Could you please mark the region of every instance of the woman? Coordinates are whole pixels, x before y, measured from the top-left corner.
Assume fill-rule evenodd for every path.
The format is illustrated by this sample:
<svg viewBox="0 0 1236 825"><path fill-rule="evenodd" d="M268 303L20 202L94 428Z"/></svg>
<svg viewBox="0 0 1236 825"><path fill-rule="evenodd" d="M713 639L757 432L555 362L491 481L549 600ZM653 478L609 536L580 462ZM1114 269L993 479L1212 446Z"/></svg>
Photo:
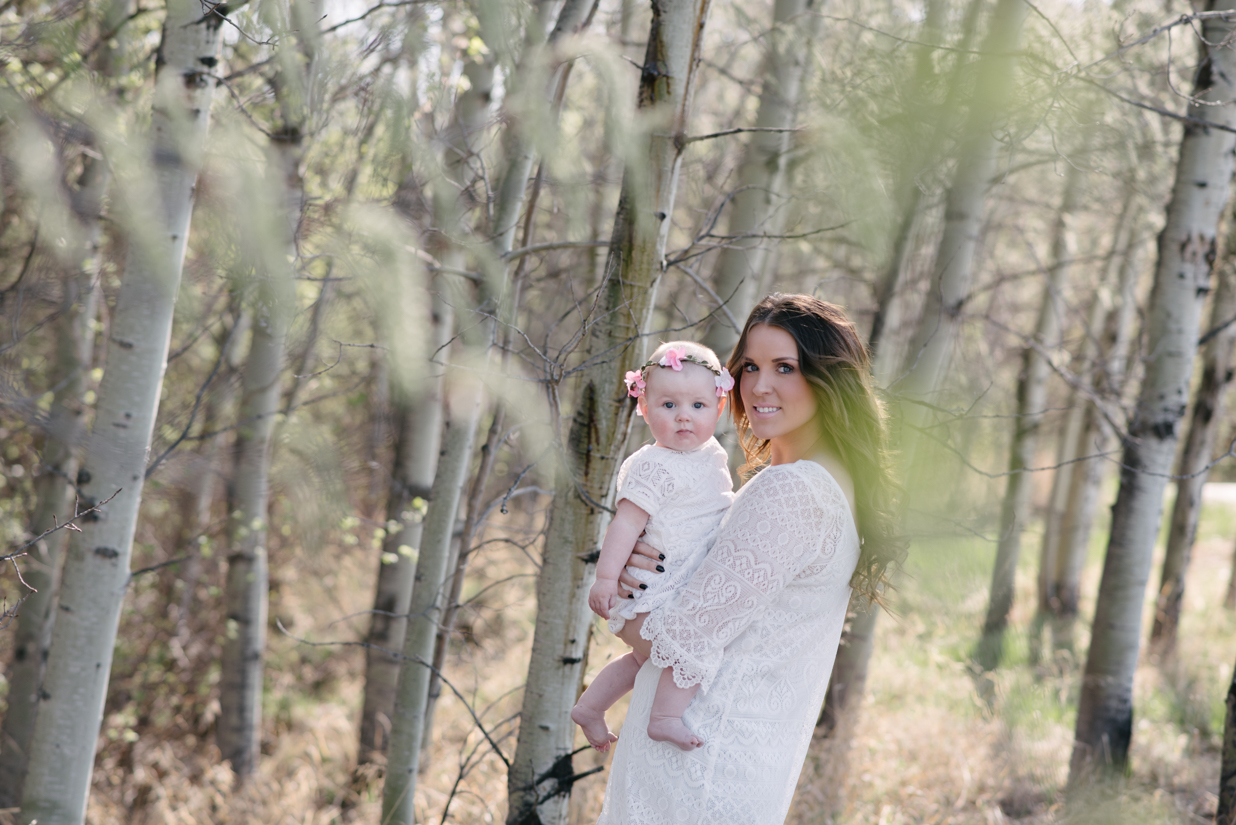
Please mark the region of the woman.
<svg viewBox="0 0 1236 825"><path fill-rule="evenodd" d="M655 825L677 823L757 825L785 820L834 660L852 588L875 599L889 566L903 551L894 534L893 493L882 411L871 385L868 354L855 329L839 308L806 295L771 295L753 309L727 367L738 383L730 395L735 425L750 468L763 468L738 494L703 565L671 603L624 627L623 639L650 658L638 677L611 770L599 825ZM671 668L678 686L702 685L682 720L705 744L691 752L648 738L645 730L660 668ZM655 569L659 551L638 545L629 566ZM631 588L639 584L628 572L621 581Z"/></svg>

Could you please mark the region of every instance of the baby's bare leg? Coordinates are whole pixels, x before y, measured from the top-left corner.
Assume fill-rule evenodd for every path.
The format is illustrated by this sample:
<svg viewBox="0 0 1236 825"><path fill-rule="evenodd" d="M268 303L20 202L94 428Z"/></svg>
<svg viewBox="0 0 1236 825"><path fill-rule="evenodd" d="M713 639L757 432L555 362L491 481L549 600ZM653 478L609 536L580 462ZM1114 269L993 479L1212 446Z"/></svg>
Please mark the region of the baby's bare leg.
<svg viewBox="0 0 1236 825"><path fill-rule="evenodd" d="M662 670L652 705L647 733L652 740L670 742L686 752L704 745L704 741L691 732L682 721L682 715L699 689L698 684L685 688L678 687L673 680L673 668L666 668Z"/></svg>
<svg viewBox="0 0 1236 825"><path fill-rule="evenodd" d="M597 676L581 696L571 713L572 720L582 728L589 743L599 751L605 752L618 737L610 730L605 720L605 711L634 687L636 677L646 658L634 652L630 652L611 662L599 672Z"/></svg>
<svg viewBox="0 0 1236 825"><path fill-rule="evenodd" d="M641 637L640 631L648 613L638 613L634 619L626 621L622 630L615 634L631 647L634 652L646 660L651 655L651 642Z"/></svg>

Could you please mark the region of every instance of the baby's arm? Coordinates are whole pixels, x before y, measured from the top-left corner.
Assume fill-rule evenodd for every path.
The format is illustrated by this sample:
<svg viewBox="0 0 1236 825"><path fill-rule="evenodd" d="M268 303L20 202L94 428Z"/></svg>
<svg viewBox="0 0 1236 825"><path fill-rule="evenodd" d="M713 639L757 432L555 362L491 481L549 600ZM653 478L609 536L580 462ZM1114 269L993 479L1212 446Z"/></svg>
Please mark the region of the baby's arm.
<svg viewBox="0 0 1236 825"><path fill-rule="evenodd" d="M606 619L610 618L609 611L618 602L618 580L637 540L642 533L650 517L647 512L627 499L621 499L617 504L615 515L604 537L596 570L597 579L589 594L589 605L593 612Z"/></svg>

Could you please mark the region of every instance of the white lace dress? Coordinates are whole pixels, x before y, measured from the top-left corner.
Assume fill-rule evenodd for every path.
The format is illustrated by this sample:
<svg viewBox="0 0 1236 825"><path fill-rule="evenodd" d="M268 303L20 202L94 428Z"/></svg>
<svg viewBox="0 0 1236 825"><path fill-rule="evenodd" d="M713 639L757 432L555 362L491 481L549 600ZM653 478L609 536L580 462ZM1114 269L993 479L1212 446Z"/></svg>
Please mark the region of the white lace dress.
<svg viewBox="0 0 1236 825"><path fill-rule="evenodd" d="M616 749L598 825L771 825L784 822L825 692L843 626L850 592L849 582L859 556L859 540L847 500L834 478L814 461L766 467L739 492L703 564L665 607L648 614L641 633L652 642L652 657L639 673ZM682 719L706 744L690 753L647 737L646 726L661 667L672 667L678 685L703 684Z"/></svg>
<svg viewBox="0 0 1236 825"><path fill-rule="evenodd" d="M635 591L635 600L623 599L611 614L610 629L616 633L639 613L646 613L667 603L673 591L684 584L699 566L713 543L718 527L734 498L727 454L715 438L709 438L703 445L687 453L653 445L641 447L625 461L619 471L616 500L628 499L650 515L643 540L660 550L667 557L662 563L665 573L636 571L636 576L649 585L647 590Z"/></svg>

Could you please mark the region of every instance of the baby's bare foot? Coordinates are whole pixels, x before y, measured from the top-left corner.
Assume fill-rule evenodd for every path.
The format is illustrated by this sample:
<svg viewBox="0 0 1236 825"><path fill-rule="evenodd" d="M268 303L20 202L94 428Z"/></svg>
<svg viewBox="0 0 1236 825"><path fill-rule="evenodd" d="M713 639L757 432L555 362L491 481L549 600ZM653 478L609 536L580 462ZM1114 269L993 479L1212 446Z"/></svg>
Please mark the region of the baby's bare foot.
<svg viewBox="0 0 1236 825"><path fill-rule="evenodd" d="M609 729L605 719L604 713L577 704L572 710L570 714L572 720L581 727L590 745L601 752L607 752L613 742L617 741L618 737Z"/></svg>
<svg viewBox="0 0 1236 825"><path fill-rule="evenodd" d="M703 745L703 740L696 736L685 726L680 717L667 716L663 717L653 716L650 720L647 730L648 735L652 740L669 742L685 751L693 750Z"/></svg>

